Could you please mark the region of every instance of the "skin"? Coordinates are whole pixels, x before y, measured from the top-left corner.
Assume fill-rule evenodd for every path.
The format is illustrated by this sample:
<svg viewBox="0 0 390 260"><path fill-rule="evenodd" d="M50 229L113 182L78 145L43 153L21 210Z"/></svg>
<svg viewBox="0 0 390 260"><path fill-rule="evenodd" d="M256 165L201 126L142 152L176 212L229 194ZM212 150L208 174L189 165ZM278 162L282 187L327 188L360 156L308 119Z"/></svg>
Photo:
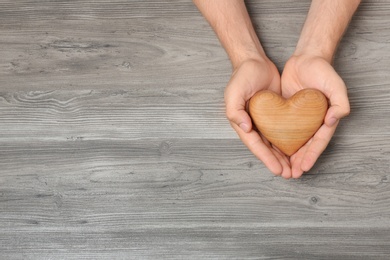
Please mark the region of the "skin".
<svg viewBox="0 0 390 260"><path fill-rule="evenodd" d="M257 158L261 160L270 171L285 178L298 178L306 171L310 170L318 158L325 149L333 135L340 119L349 114L350 110L346 87L344 82L333 68L332 63L338 44L361 0L313 0L295 51L286 64L281 77L276 67L265 53L260 41L255 32L243 0L215 0L211 1L203 0L192 0L214 30L232 62L233 72L225 91L226 114L232 126L243 142ZM249 99L258 91L268 89L280 94L287 98L304 88L316 88L323 92L329 100L330 106L325 118L325 122L312 138L290 158L271 145L264 137L253 128L251 120L246 110Z"/></svg>

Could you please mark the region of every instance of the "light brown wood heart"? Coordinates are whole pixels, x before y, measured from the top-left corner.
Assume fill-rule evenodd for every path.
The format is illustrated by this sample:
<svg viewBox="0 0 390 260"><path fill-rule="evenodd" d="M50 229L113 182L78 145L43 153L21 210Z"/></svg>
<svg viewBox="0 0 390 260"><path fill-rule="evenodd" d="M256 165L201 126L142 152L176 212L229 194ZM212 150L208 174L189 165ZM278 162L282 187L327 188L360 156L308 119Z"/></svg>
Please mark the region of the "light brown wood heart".
<svg viewBox="0 0 390 260"><path fill-rule="evenodd" d="M249 112L252 119L257 128L264 137L288 156L292 155L310 139L320 127L323 123L326 112L327 112L328 104L326 97L319 91L314 89L303 89L287 100L272 91L267 90L258 92L250 99L249 106Z"/></svg>

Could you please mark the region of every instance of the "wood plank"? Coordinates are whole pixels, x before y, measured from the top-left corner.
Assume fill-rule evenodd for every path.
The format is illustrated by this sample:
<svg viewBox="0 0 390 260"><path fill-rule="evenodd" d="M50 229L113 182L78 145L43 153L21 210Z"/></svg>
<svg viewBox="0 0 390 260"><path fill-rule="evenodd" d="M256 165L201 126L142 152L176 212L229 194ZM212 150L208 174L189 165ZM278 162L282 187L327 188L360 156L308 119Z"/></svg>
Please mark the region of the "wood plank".
<svg viewBox="0 0 390 260"><path fill-rule="evenodd" d="M365 215L370 218L376 218L372 211L387 212L386 204L389 197L389 163L390 144L383 141L388 137L374 137L369 141L361 141L360 137L351 136L347 138L340 137L338 145L332 146L325 152L314 169L305 178L288 182L269 173L238 140L202 139L143 140L131 141L91 141L75 140L64 142L56 142L2 143L0 152L1 156L1 192L5 203L17 197L28 199L50 199L56 193L79 192L85 196L106 195L122 197L137 197L136 204L145 199L168 200L183 199L185 204L191 200L216 200L248 198L257 199L267 206L272 207L279 203L290 209L291 214L301 215L303 210L309 210L316 214L330 207L335 215L342 214L346 207L356 210L360 214L350 214L348 220L352 225L353 221L361 221L361 217ZM305 223L316 220L300 215L300 220L308 218ZM294 221L288 218L275 220L285 222ZM362 158L361 151L363 147L367 150ZM19 204L6 206L17 209ZM289 200L297 200L288 206ZM346 221L340 216L339 221ZM313 199L316 205L312 207ZM104 212L107 207L101 207ZM264 214L276 213L271 211ZM15 158L19 159L15 165ZM37 206L32 204L32 209Z"/></svg>
<svg viewBox="0 0 390 260"><path fill-rule="evenodd" d="M231 128L225 116L222 90L216 89L192 89L177 91L135 88L137 89L79 90L67 90L0 93L0 129L1 135L0 140L26 141L31 140L55 140L62 141L75 138L90 140L102 139L123 140L145 138L238 138ZM370 135L388 135L390 131L389 119L385 115L390 113L390 94L385 91L387 85L372 86L368 89L364 87L355 88L350 94L352 113L349 117L343 120L336 135L359 135L363 137Z"/></svg>

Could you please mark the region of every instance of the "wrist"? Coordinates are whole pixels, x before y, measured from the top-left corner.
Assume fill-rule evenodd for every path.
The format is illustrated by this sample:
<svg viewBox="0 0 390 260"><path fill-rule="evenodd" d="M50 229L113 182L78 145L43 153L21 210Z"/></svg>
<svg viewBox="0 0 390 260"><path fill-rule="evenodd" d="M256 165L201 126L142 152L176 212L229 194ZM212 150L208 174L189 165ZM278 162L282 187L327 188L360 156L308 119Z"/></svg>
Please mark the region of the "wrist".
<svg viewBox="0 0 390 260"><path fill-rule="evenodd" d="M303 41L302 42L300 41L297 46L295 52L294 50L293 56L304 56L317 57L323 59L329 63L331 64L332 63L335 52L335 48L330 47L332 46L327 46L316 44L315 42L311 43Z"/></svg>
<svg viewBox="0 0 390 260"><path fill-rule="evenodd" d="M244 63L248 62L252 62L267 63L269 60L265 53L263 52L256 51L255 49L246 49L248 50L238 52L233 55L229 55L232 65L234 71Z"/></svg>

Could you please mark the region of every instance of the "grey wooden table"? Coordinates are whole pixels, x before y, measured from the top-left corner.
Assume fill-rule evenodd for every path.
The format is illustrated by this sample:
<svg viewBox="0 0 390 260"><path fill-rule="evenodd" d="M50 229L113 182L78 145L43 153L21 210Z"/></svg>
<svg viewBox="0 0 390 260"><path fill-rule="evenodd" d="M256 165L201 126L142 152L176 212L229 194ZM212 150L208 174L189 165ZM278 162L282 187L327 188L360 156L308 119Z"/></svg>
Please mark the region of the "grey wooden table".
<svg viewBox="0 0 390 260"><path fill-rule="evenodd" d="M68 1L0 0L0 259L390 259L390 2L386 0L364 1L353 20L335 58L335 67L348 85L352 112L340 125L332 141L313 169L298 180L286 180L272 175L242 144L224 116L223 91L231 72L230 62L211 29L190 1L92 0ZM251 0L248 5L254 23L268 53L280 70L293 51L310 2L295 0Z"/></svg>

